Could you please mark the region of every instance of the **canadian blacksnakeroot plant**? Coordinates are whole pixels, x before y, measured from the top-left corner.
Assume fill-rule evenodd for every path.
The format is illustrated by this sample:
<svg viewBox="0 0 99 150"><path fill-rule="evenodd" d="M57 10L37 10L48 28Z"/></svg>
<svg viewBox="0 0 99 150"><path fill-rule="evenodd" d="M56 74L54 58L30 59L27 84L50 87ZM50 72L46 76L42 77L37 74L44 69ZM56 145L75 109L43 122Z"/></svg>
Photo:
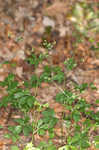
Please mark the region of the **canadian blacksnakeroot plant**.
<svg viewBox="0 0 99 150"><path fill-rule="evenodd" d="M32 134L32 141L25 146L24 150L55 150L57 149L55 145L54 145L52 141L55 136L55 134L54 129L57 124L59 120L56 116L54 110L49 107L48 104L40 104L39 100L36 99L36 95L39 94L37 90L35 95L31 95L30 89L32 88L36 89L40 87L42 82L46 82L50 83L49 86L54 83L59 90L60 88L60 92L56 93L55 100L57 102L64 106L69 112L69 114L67 114L63 113L62 120L64 123L68 136L64 137L66 138L66 145L59 147L58 150L86 150L91 146L90 137L90 132L92 128L95 133L99 127L99 111L95 112L91 110L92 104L86 102L86 100L80 97L80 94L89 88L92 90L97 90L97 89L93 83L88 84L84 83L80 85L76 84L73 83L74 89L75 89L75 93L65 88L63 89L58 87L65 82L65 74L62 69L58 66L53 66L49 64L44 66L43 71L39 77L35 72L31 77L30 80L25 80L23 83L23 88L21 88L19 83L16 79L15 75L11 73L5 78L5 80L0 82L0 86L5 88L7 92L7 95L2 98L2 101L0 101L0 107L4 107L6 108L9 103L12 108L22 112L25 116L23 118L19 118L14 120L17 124L16 126L8 126L9 133L3 135L7 138L11 138L13 142L15 142L20 139L20 135L24 133L24 136L29 136L31 132ZM38 65L38 64L42 62L45 57L44 58L42 53L38 56L37 57L34 53L30 57L25 60L28 61L29 65L34 66L35 70ZM34 135L37 134L43 137L46 133L47 131L50 139L48 143L44 142L44 141L39 144L37 148L33 144ZM77 66L75 59L73 57L66 60L65 60L64 64L67 70L69 71L73 69ZM41 119L35 120L35 117L31 123L28 113L32 110L34 114L42 115ZM98 150L99 146L99 136L97 135L93 137L93 141L92 141L94 145ZM44 41L45 42L43 46L49 50L53 49L52 48L51 43ZM95 102L94 107L97 108L97 104L99 104L98 98ZM13 150L18 150L18 146L14 146L10 149ZM0 129L4 128L0 125ZM71 128L73 129L73 133L72 134ZM82 123L82 121L84 117L84 121ZM11 62L7 62L5 63L9 63ZM78 94L76 94L76 90ZM70 135L73 134L73 136Z"/></svg>

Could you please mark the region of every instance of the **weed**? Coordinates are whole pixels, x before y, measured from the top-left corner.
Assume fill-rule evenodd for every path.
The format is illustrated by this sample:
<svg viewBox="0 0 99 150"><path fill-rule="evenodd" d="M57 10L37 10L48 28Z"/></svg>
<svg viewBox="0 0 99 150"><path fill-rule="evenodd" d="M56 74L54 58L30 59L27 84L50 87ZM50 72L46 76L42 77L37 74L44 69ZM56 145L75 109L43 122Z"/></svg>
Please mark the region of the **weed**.
<svg viewBox="0 0 99 150"><path fill-rule="evenodd" d="M75 58L70 58L68 59L63 63L66 65L67 70L71 70L78 65L76 63L74 59Z"/></svg>
<svg viewBox="0 0 99 150"><path fill-rule="evenodd" d="M92 90L96 90L95 84L91 83L89 85L86 83L79 85L74 84L74 89L79 93L78 95L64 88L64 90L58 86L61 84L65 81L65 75L61 68L57 66L53 66L49 64L44 66L43 71L39 77L37 74L33 74L30 79L31 80L24 81L24 88L19 87L19 83L16 79L15 75L11 73L6 77L4 81L0 81L0 86L5 87L6 91L7 91L7 95L2 98L2 101L0 101L0 107L5 107L5 108L9 105L13 108L17 109L17 110L22 112L25 116L23 118L19 118L14 120L17 124L16 126L8 126L8 129L9 133L5 134L5 138L10 138L15 142L20 139L20 134L23 134L25 136L29 136L31 132L32 134L32 141L28 143L24 149L25 150L56 150L56 146L53 144L52 139L55 137L54 128L58 121L58 119L55 114L54 110L50 108L48 104L40 104L40 103L36 98L37 93L36 88L37 90L40 86L42 82L46 82L50 83L49 85L52 83L61 91L55 95L55 101L59 103L64 106L68 111L69 109L69 114L64 113L63 118L62 118L65 124L67 135L65 141L66 141L66 145L59 147L58 150L84 150L91 146L89 135L90 137L90 132L91 130L96 131L99 126L99 111L95 112L91 110L92 104L87 103L86 100L80 97L80 93L81 93L88 88L91 88ZM35 69L38 65L38 64L42 62L45 57L45 55L41 54L38 56L35 55L34 50L33 53L30 57L26 59L30 65L33 65ZM46 133L47 131L49 135L49 141L47 142L41 142L36 148L33 144L34 135L37 134L43 137ZM65 67L66 65L67 70L71 70L77 66L76 62L75 62L74 58L68 58L64 63ZM47 50L51 50L53 48L53 44L50 43L46 41L44 41L43 45ZM95 136L93 140L93 142L96 148L99 148L99 136ZM31 122L29 117L28 114L32 109L33 113L33 121ZM32 95L30 92L31 87L35 89L35 95ZM99 100L98 98L95 102L95 108L99 104ZM14 150L18 150L19 149L15 146L14 146L10 149ZM41 117L39 120L37 115L41 115ZM4 127L0 126L0 130ZM37 117L35 120L35 116ZM10 62L5 62L8 63ZM70 129L72 128L73 130Z"/></svg>

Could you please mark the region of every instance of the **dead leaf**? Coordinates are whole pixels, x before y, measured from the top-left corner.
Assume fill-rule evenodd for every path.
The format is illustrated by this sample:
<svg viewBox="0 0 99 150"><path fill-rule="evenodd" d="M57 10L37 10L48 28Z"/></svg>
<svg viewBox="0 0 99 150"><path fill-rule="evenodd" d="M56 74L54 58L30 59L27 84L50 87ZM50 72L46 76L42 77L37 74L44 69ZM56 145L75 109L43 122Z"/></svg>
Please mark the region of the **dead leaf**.
<svg viewBox="0 0 99 150"><path fill-rule="evenodd" d="M23 70L23 68L21 67L17 67L16 70L16 74L21 78L22 78Z"/></svg>
<svg viewBox="0 0 99 150"><path fill-rule="evenodd" d="M66 14L68 12L68 8L66 7L67 3L65 2L60 2L56 1L56 2L52 4L52 5L48 7L43 10L43 14L47 14L49 16L58 16L60 14Z"/></svg>

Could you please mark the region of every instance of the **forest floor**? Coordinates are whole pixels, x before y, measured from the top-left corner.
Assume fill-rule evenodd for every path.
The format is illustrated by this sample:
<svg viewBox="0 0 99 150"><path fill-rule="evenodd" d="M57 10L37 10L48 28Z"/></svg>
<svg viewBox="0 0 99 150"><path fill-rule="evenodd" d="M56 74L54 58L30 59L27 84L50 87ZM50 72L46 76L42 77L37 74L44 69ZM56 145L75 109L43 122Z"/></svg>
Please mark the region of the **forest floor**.
<svg viewBox="0 0 99 150"><path fill-rule="evenodd" d="M19 140L13 139L8 137L11 130L9 131L9 127L14 126L18 126L18 123L13 120L24 117L23 112L19 108L15 108L9 103L5 107L2 105L3 97L11 93L6 90L7 84L6 87L0 87L0 150L14 150L15 147L12 145L17 145L20 150L23 150L26 144L32 140L35 147L39 147L38 146L40 142L44 142L48 143L50 141L54 144L57 149L69 143L68 137L74 136L74 126L79 127L83 130L82 124L86 120L91 122L90 128L88 132L90 146L86 149L91 150L95 150L93 139L96 135L99 141L99 119L94 120L93 118L83 116L83 112L80 112L81 117L79 120L79 114L74 113L74 118L67 119L66 116L72 113L72 109L77 101L71 105L73 107L70 107L61 102L61 96L56 102L55 100L56 94L60 92L64 92L65 89L72 93L79 94L81 99L85 99L86 103L90 105L90 111L95 113L99 112L99 47L97 51L91 49L94 44L99 43L99 34L96 35L93 43L92 43L86 39L82 42L76 40L80 40L80 36L73 36L74 31L70 23L66 18L66 16L74 2L74 0L17 0L1 0L0 3L0 78L1 84L5 79L8 83L8 74L15 75L15 80L17 80L19 85L17 86L24 89L24 88L28 89L33 97L34 95L39 104L36 107L41 104L42 110L39 111L33 108L29 110L28 114L30 118L30 122L32 121L36 122L42 119L42 112L45 111L45 114L52 110L55 112L54 116L49 116L55 124L51 130L44 131L44 129L38 132L36 126L34 134L30 133L27 137L22 132L19 134L20 138ZM30 77L36 74L39 78L44 70L44 66L53 66L57 66L61 69L65 76L65 80L61 83L62 78L60 74L58 80L56 76L52 82L45 80L38 86L33 86L29 87L23 84L24 83L28 84L28 81L33 82ZM68 70L64 64L64 62L70 58L75 60L75 62L71 62L71 68L74 68ZM46 53L46 57L40 63L38 60L39 56L45 56ZM55 150L53 145L49 150ZM47 71L50 72L50 68L46 68ZM57 124L53 121L58 119ZM78 113L80 110L74 110ZM75 90L78 86L78 91ZM48 106L47 110L44 109ZM71 122L70 126L67 125ZM36 80L34 79L34 85ZM74 67L74 63L76 64ZM45 123L48 124L49 122Z"/></svg>

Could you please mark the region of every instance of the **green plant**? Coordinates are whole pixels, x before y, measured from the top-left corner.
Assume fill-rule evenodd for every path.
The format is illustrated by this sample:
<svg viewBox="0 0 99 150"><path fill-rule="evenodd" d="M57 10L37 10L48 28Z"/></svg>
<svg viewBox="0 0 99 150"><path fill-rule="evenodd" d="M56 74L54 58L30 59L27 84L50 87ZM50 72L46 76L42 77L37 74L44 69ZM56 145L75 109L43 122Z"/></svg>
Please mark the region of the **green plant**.
<svg viewBox="0 0 99 150"><path fill-rule="evenodd" d="M19 124L16 126L9 126L8 129L10 132L11 133L5 134L6 139L7 138L10 138L14 141L12 142L16 142L16 139L17 141L20 137L20 135L23 131L24 136L28 136L31 132L32 134L33 129L31 124L29 122L29 118L27 115L24 119L20 118L19 119L15 119L15 123L16 122Z"/></svg>
<svg viewBox="0 0 99 150"><path fill-rule="evenodd" d="M56 95L55 100L60 103L65 104L67 104L72 105L75 101L77 98L77 96L71 92L66 90L57 94Z"/></svg>
<svg viewBox="0 0 99 150"><path fill-rule="evenodd" d="M80 85L74 84L76 85L74 85L76 90L79 90L81 94L85 89L89 88L88 87L88 84L86 83L84 83Z"/></svg>
<svg viewBox="0 0 99 150"><path fill-rule="evenodd" d="M72 12L68 17L68 19L72 22L74 26L77 31L78 32L83 35L89 37L87 36L91 34L88 33L96 33L98 30L99 32L98 25L99 27L98 18L97 12L96 14L94 10L92 7L92 5L88 5L86 1L83 2L76 2L71 11Z"/></svg>
<svg viewBox="0 0 99 150"><path fill-rule="evenodd" d="M42 43L42 46L48 50L52 50L53 47L55 43L48 42L48 41L44 39Z"/></svg>
<svg viewBox="0 0 99 150"><path fill-rule="evenodd" d="M13 145L12 147L11 145L11 150L19 150L19 148L17 146Z"/></svg>
<svg viewBox="0 0 99 150"><path fill-rule="evenodd" d="M81 131L83 132L75 132L74 136L72 137L69 136L67 140L68 145L75 146L77 147L75 148L81 149L85 149L89 147L90 145L87 134L85 131Z"/></svg>
<svg viewBox="0 0 99 150"><path fill-rule="evenodd" d="M30 94L29 90L20 88L17 86L19 86L17 81L14 80L14 76L15 77L13 74L9 74L7 78L6 77L4 81L0 83L0 85L4 87L5 85L7 88L8 95L3 97L1 102L0 103L0 107L7 107L8 103L9 104L13 105L11 106L16 108L19 109L24 112L28 112L33 106L33 105L36 100L36 98Z"/></svg>
<svg viewBox="0 0 99 150"><path fill-rule="evenodd" d="M22 150L40 150L40 149L33 146L32 142L28 143L27 143L26 147Z"/></svg>
<svg viewBox="0 0 99 150"><path fill-rule="evenodd" d="M52 138L54 137L54 130L53 129L56 124L58 120L54 115L55 115L54 110L49 108L46 109L46 110L42 112L43 118L39 120L38 119L38 124L37 125L38 131L37 131L39 135L44 135L46 131L47 129L49 133L49 137Z"/></svg>
<svg viewBox="0 0 99 150"><path fill-rule="evenodd" d="M34 65L35 69L37 67L40 62L42 62L42 60L47 56L42 54L41 53L38 57L35 53L32 53L26 60L30 65Z"/></svg>
<svg viewBox="0 0 99 150"><path fill-rule="evenodd" d="M17 125L15 126L8 126L9 133L5 134L5 138L11 138L15 143L19 139L21 134L28 137L32 132L32 141L27 144L24 150L57 150L56 146L52 142L54 137L56 136L54 130L55 126L57 125L58 119L55 114L54 110L49 107L48 103L44 104L40 103L40 101L36 99L36 95L40 94L36 90L41 87L41 82L47 82L56 86L60 91L60 92L56 94L55 99L56 101L64 106L68 112L67 114L63 109L61 121L66 128L66 133L67 133L64 137L65 145L58 148L58 150L84 150L90 147L90 133L95 131L96 132L99 127L99 111L93 111L89 108L97 108L99 103L99 99L96 100L94 106L81 97L80 96L83 91L89 88L96 90L95 84L91 83L89 85L86 83L79 85L74 84L74 90L76 91L72 92L64 87L64 91L60 86L65 82L65 74L63 70L58 66L53 66L49 62L49 65L44 66L43 71L39 77L36 73L33 73L29 80L24 81L22 87L20 85L15 75L11 73L5 78L5 80L0 82L1 87L5 88L7 94L2 99L0 102L0 107L7 107L8 105L12 108L17 110L24 114L23 118L19 118L14 120ZM34 65L34 70L45 58L49 57L49 50L53 49L54 43L51 43L44 39L43 43L43 47L46 48L47 52L46 54L41 54L37 55L34 53L34 49L32 49L33 54L32 52L31 56L26 59L30 65ZM50 140L46 142L42 141L36 148L34 145L34 135L38 134L39 136L43 137L47 133L49 133L49 138ZM77 66L76 62L73 57L67 59L64 63L67 69L67 70L71 70ZM94 135L93 139L93 143L97 149L99 147L99 137ZM33 121L30 120L28 115L30 111L33 116ZM31 94L31 88L35 89L35 95ZM16 150L19 148L13 145L11 150ZM11 64L8 60L5 64ZM4 127L0 126L0 130ZM92 38L90 41L93 42ZM75 11L75 15L77 15L76 13ZM82 6L85 7L87 6Z"/></svg>
<svg viewBox="0 0 99 150"><path fill-rule="evenodd" d="M78 149L74 146L66 145L61 147L57 150L76 150Z"/></svg>
<svg viewBox="0 0 99 150"><path fill-rule="evenodd" d="M39 150L56 150L55 144L54 146L52 142L52 141L47 142L49 143L44 142L40 142L39 146L37 146L41 149Z"/></svg>
<svg viewBox="0 0 99 150"><path fill-rule="evenodd" d="M21 133L22 131L26 137L27 136L34 131L33 130L32 124L30 124L29 120L31 119L27 116L25 116L24 119L20 118L13 120L16 122L20 125L21 129Z"/></svg>
<svg viewBox="0 0 99 150"><path fill-rule="evenodd" d="M4 137L10 139L11 138L14 143L18 140L20 139L19 133L20 134L22 130L22 127L19 125L15 126L9 126L8 129L10 132L10 133L5 134Z"/></svg>
<svg viewBox="0 0 99 150"><path fill-rule="evenodd" d="M67 69L67 70L71 70L77 66L76 62L75 62L74 58L68 58L64 63Z"/></svg>

